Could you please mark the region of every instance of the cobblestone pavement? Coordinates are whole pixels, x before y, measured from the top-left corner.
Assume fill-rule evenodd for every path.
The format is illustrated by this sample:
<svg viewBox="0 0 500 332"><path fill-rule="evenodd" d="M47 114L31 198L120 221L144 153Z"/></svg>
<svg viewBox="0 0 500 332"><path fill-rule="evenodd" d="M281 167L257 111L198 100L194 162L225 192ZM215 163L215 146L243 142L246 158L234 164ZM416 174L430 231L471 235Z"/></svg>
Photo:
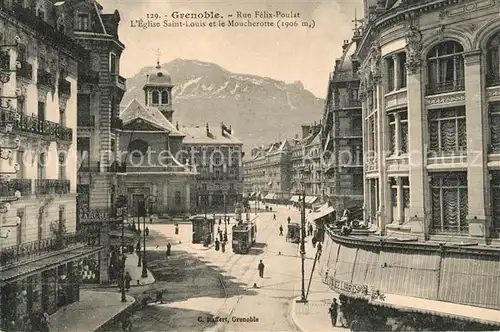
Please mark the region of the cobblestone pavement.
<svg viewBox="0 0 500 332"><path fill-rule="evenodd" d="M256 219L258 230L257 243L246 256L233 254L229 245L225 253L191 243L191 225L180 225L180 234L174 235L174 225L164 224L149 225L150 233L147 244L148 258L148 269L153 273L156 280L154 285L132 288L128 294L140 297L143 293L152 294L159 289L165 290L163 297L164 304L151 304L145 308L136 312L133 318L134 331L295 331L296 329L290 318L290 300L300 293L296 286L300 284L300 259L297 253L298 245L286 242L284 235L280 237L278 229L280 224L286 229L286 218L290 215L293 219L299 217L298 209L274 208L272 213L260 213ZM261 258L266 266L263 279L258 276L257 266ZM172 256L166 257L166 245L169 241L172 245ZM118 326L111 326L109 330L119 330ZM219 322L214 322L213 316L220 318ZM274 212L278 220L271 220ZM239 319L253 322L235 322ZM230 231L231 223L228 227L229 237ZM252 218L256 217L252 211ZM223 223L220 228L224 230Z"/></svg>

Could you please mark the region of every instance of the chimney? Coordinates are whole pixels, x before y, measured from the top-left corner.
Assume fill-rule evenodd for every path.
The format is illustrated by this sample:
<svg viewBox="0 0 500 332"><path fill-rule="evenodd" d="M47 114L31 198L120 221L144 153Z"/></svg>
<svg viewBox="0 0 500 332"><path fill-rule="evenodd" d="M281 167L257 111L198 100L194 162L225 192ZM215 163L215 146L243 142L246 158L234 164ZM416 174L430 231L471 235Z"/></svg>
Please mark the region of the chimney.
<svg viewBox="0 0 500 332"><path fill-rule="evenodd" d="M344 52L348 47L349 45L349 40L344 40L343 43L342 48Z"/></svg>
<svg viewBox="0 0 500 332"><path fill-rule="evenodd" d="M206 132L207 136L210 136L209 126L207 122L206 124Z"/></svg>
<svg viewBox="0 0 500 332"><path fill-rule="evenodd" d="M176 124L176 129L179 130L179 125L177 121Z"/></svg>
<svg viewBox="0 0 500 332"><path fill-rule="evenodd" d="M232 131L232 127L230 124L229 130L229 134L233 135L232 134L233 132Z"/></svg>
<svg viewBox="0 0 500 332"><path fill-rule="evenodd" d="M221 122L221 135L224 136L225 132L225 126L223 122Z"/></svg>
<svg viewBox="0 0 500 332"><path fill-rule="evenodd" d="M309 125L304 125L300 126L302 127L302 139L306 138L310 133L311 129L311 126Z"/></svg>

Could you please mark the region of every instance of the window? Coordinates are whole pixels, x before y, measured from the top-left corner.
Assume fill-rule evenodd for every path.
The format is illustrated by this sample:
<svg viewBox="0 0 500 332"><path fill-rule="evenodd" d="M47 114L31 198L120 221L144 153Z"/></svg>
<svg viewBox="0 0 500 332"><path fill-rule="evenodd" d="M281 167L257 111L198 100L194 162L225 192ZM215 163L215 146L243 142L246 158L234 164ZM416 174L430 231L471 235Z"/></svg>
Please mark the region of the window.
<svg viewBox="0 0 500 332"><path fill-rule="evenodd" d="M38 101L38 120L41 121L45 121L45 104L46 103Z"/></svg>
<svg viewBox="0 0 500 332"><path fill-rule="evenodd" d="M232 183L230 183L229 187L229 191L234 191L234 184Z"/></svg>
<svg viewBox="0 0 500 332"><path fill-rule="evenodd" d="M45 21L45 11L44 13L43 9L37 9L37 16L40 20Z"/></svg>
<svg viewBox="0 0 500 332"><path fill-rule="evenodd" d="M465 172L457 172L455 173L442 173L433 175L431 179L432 221L432 229L438 233L444 232L461 233L468 233L468 222L467 222L468 206L467 177Z"/></svg>
<svg viewBox="0 0 500 332"><path fill-rule="evenodd" d="M38 220L38 228L37 237L38 241L41 241L43 237L43 228L44 212L44 208L42 207L40 207L38 211L37 222Z"/></svg>
<svg viewBox="0 0 500 332"><path fill-rule="evenodd" d="M399 80L400 84L400 88L406 88L407 86L407 78L406 59L406 53L404 52L398 54L400 60L399 61L399 68L398 75L400 75Z"/></svg>
<svg viewBox="0 0 500 332"><path fill-rule="evenodd" d="M203 191L207 191L208 189L207 188L207 184L202 184L202 189Z"/></svg>
<svg viewBox="0 0 500 332"><path fill-rule="evenodd" d="M408 131L408 126L407 111L399 111L388 115L389 119L390 150L391 154L395 154L398 155L408 153L408 146L409 142Z"/></svg>
<svg viewBox="0 0 500 332"><path fill-rule="evenodd" d="M23 243L25 238L26 227L25 216L25 209L23 208L19 208L21 209L17 209L17 213L16 214L19 219L18 218L19 223L17 227L17 237L16 244L19 245Z"/></svg>
<svg viewBox="0 0 500 332"><path fill-rule="evenodd" d="M454 91L459 91L464 89L464 68L463 47L455 41L446 41L435 46L429 53L427 57L428 65L428 85L427 94L436 94Z"/></svg>
<svg viewBox="0 0 500 332"><path fill-rule="evenodd" d="M109 72L111 73L115 73L117 72L117 68L116 64L117 60L116 55L114 53L110 53L109 66Z"/></svg>
<svg viewBox="0 0 500 332"><path fill-rule="evenodd" d="M181 193L180 191L176 191L175 194L175 205L178 207L182 206L181 205Z"/></svg>
<svg viewBox="0 0 500 332"><path fill-rule="evenodd" d="M395 65L394 60L392 56L388 56L386 59L387 71L387 88L388 92L395 90L394 79L394 69Z"/></svg>
<svg viewBox="0 0 500 332"><path fill-rule="evenodd" d="M500 103L496 102L496 103L489 103L490 135L490 153L500 153Z"/></svg>
<svg viewBox="0 0 500 332"><path fill-rule="evenodd" d="M16 174L18 179L24 179L25 173L24 153L24 151L23 150L19 150L17 151L16 152L16 162L18 163L19 167L19 169L17 173Z"/></svg>
<svg viewBox="0 0 500 332"><path fill-rule="evenodd" d="M453 108L429 111L429 124L430 146L430 150L439 154L443 152L448 153L454 153L466 151L467 143L465 111L465 107L456 107L458 108Z"/></svg>
<svg viewBox="0 0 500 332"><path fill-rule="evenodd" d="M78 26L77 29L81 31L90 31L90 23L89 14L87 13L79 13L77 17L77 22Z"/></svg>
<svg viewBox="0 0 500 332"><path fill-rule="evenodd" d="M64 152L59 154L58 178L60 180L66 180L66 160Z"/></svg>
<svg viewBox="0 0 500 332"><path fill-rule="evenodd" d="M82 165L88 164L90 160L89 156L90 154L90 138L83 138L79 137L78 139L77 137L77 155L78 163Z"/></svg>
<svg viewBox="0 0 500 332"><path fill-rule="evenodd" d="M161 104L165 105L169 104L169 100L168 91L164 90L163 90L161 94Z"/></svg>
<svg viewBox="0 0 500 332"><path fill-rule="evenodd" d="M486 55L487 67L486 74L487 72L487 84L491 86L492 85L500 85L500 30L491 38L487 46L487 51Z"/></svg>
<svg viewBox="0 0 500 332"><path fill-rule="evenodd" d="M215 171L215 177L216 179L220 179L221 175L220 171L216 170L218 171Z"/></svg>
<svg viewBox="0 0 500 332"><path fill-rule="evenodd" d="M157 105L159 104L160 94L158 91L154 90L153 92L152 90L152 105Z"/></svg>
<svg viewBox="0 0 500 332"><path fill-rule="evenodd" d="M20 96L17 100L17 111L21 114L26 114L25 111L25 98L24 96Z"/></svg>
<svg viewBox="0 0 500 332"><path fill-rule="evenodd" d="M66 122L65 109L61 108L59 110L59 124L62 126L66 126Z"/></svg>
<svg viewBox="0 0 500 332"><path fill-rule="evenodd" d="M45 172L46 160L45 153L41 153L39 156L38 160L37 171L37 179L45 179Z"/></svg>

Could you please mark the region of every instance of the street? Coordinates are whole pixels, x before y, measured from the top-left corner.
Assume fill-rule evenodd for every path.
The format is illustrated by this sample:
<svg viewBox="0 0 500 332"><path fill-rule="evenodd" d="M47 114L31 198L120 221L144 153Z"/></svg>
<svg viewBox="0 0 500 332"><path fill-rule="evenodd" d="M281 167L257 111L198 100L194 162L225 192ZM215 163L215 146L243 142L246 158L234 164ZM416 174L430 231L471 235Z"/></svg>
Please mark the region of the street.
<svg viewBox="0 0 500 332"><path fill-rule="evenodd" d="M156 290L165 290L163 297L164 304L151 304L147 307L136 312L133 317L134 331L160 331L164 330L191 331L295 331L296 329L289 316L289 301L300 294L300 258L297 244L288 243L285 236L279 236L279 226L283 225L285 235L288 215L295 221L299 221L299 210L285 207L273 207L274 212L262 213L257 216L252 212L251 216L257 223L257 242L247 255L235 255L231 249L231 229L234 219L228 227L229 243L225 253L191 243L191 224L181 224L179 234L175 235L173 225L157 224L149 225L150 233L147 244L148 260L148 268L154 274L156 281L154 285L130 289L130 294L139 297L145 292L154 296ZM257 267L261 259L265 265L264 278L259 278ZM166 257L166 242L172 243L172 256ZM273 220L273 213L276 213L277 220ZM220 227L224 232L224 223Z"/></svg>

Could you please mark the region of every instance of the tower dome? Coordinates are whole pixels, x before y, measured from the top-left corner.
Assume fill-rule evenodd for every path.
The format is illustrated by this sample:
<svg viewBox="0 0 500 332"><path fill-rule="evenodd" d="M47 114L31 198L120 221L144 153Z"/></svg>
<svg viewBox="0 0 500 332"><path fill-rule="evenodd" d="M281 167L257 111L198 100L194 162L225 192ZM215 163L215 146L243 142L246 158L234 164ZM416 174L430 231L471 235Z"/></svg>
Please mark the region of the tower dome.
<svg viewBox="0 0 500 332"><path fill-rule="evenodd" d="M168 87L169 87L173 86L171 77L169 73L161 68L161 65L157 61L157 65L147 73L147 77L146 81L145 86Z"/></svg>

